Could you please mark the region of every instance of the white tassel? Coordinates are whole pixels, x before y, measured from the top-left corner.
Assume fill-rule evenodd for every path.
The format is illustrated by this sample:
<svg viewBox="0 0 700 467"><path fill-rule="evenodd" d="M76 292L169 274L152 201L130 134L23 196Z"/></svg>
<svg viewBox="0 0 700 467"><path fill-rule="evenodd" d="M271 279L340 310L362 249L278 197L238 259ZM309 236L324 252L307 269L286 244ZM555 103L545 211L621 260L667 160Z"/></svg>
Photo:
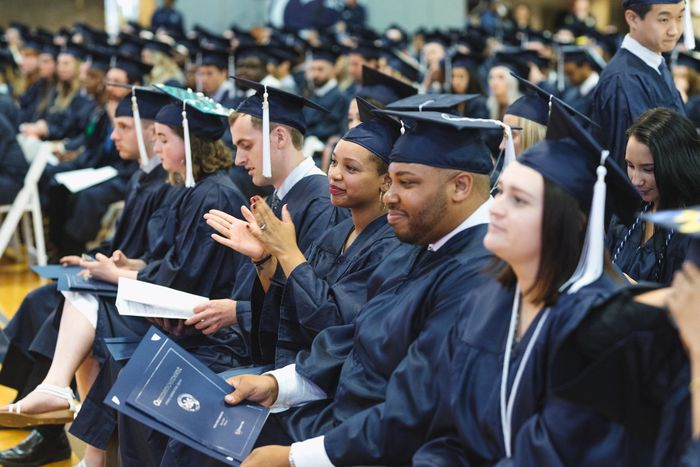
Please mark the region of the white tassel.
<svg viewBox="0 0 700 467"><path fill-rule="evenodd" d="M696 45L695 40L693 24L692 19L692 11L690 0L687 0L686 3L684 18L684 44L686 48L690 51L694 50Z"/></svg>
<svg viewBox="0 0 700 467"><path fill-rule="evenodd" d="M602 151L601 156L601 162L596 171L597 180L594 186L592 202L588 219L588 224L584 244L579 262L576 270L570 279L559 289L564 290L571 285L567 293L574 293L597 280L603 274L604 256L604 247L605 227L604 223L606 198L606 185L605 178L607 174L607 170L604 165L605 159L609 156L609 151Z"/></svg>
<svg viewBox="0 0 700 467"><path fill-rule="evenodd" d="M512 130L510 126L504 123L503 122L503 127L506 139L505 144L505 152L504 157L503 170L511 163L516 160L516 156L515 152L513 139L512 134Z"/></svg>
<svg viewBox="0 0 700 467"><path fill-rule="evenodd" d="M270 144L270 123L269 106L267 86L264 86L264 90L262 108L262 132L263 154L263 177L267 178L271 178L271 167Z"/></svg>
<svg viewBox="0 0 700 467"><path fill-rule="evenodd" d="M149 161L148 155L146 150L144 141L140 115L137 103L137 98L135 93L135 89L132 88L132 95L131 99L132 105L132 111L136 133L140 159L142 167L146 167Z"/></svg>
<svg viewBox="0 0 700 467"><path fill-rule="evenodd" d="M183 110L182 114L183 120L183 129L185 150L186 170L185 187L190 188L195 187L195 182L193 174L192 163L192 157L190 141L189 125L188 123L186 111L186 102L183 101Z"/></svg>

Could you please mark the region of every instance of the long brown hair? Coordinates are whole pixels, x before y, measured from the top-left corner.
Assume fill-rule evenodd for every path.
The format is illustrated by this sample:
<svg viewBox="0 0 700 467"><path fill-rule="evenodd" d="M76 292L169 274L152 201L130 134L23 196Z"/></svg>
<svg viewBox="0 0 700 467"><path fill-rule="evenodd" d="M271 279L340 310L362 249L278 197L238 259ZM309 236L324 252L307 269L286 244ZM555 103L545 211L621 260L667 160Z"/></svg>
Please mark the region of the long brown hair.
<svg viewBox="0 0 700 467"><path fill-rule="evenodd" d="M190 144L192 156L192 170L195 181L199 180L206 174L211 174L223 169L227 169L231 167L233 163L232 154L221 140L212 141L203 139L191 133L190 134ZM170 173L168 179L169 182L174 185L180 185L185 183L181 175L176 173ZM180 138L184 138L184 133L182 127L170 127Z"/></svg>

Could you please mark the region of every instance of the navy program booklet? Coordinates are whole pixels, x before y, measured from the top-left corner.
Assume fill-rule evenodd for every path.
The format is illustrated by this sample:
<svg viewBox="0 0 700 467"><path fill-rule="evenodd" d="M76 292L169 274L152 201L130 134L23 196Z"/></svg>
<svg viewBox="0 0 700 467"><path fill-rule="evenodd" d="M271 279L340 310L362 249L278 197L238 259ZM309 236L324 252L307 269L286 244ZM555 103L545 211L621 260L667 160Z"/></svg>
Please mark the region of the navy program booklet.
<svg viewBox="0 0 700 467"><path fill-rule="evenodd" d="M117 284L115 284L82 276L76 273L70 273L59 277L57 284L57 289L60 291L67 291L91 293L95 295L115 297L117 296Z"/></svg>
<svg viewBox="0 0 700 467"><path fill-rule="evenodd" d="M122 371L104 402L126 415L218 460L235 465L243 461L251 450L269 414L269 409L254 403L243 403L234 407L224 403L224 396L232 391L231 385L152 326Z"/></svg>

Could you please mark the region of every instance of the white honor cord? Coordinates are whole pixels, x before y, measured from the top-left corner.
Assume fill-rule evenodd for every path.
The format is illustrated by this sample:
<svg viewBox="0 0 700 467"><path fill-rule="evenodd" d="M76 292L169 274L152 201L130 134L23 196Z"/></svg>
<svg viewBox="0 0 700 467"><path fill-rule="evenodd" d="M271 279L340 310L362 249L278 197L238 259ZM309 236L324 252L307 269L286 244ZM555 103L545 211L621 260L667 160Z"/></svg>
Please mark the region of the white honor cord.
<svg viewBox="0 0 700 467"><path fill-rule="evenodd" d="M507 390L509 374L509 370L512 345L516 330L518 313L520 302L520 290L518 285L516 287L512 310L508 336L504 355L500 391L500 408L501 422L506 458L512 458L512 452L511 438L512 430L512 419L513 409L519 386L525 368L541 330L548 317L550 311L549 307L543 311L544 314L538 323L528 343L525 351L518 367L511 391L509 396L507 396Z"/></svg>
<svg viewBox="0 0 700 467"><path fill-rule="evenodd" d="M450 121L461 122L486 123L490 123L498 125L504 130L506 141L504 155L505 159L502 169L503 171L507 166L507 165L516 160L514 145L512 134L512 130L510 126L499 120L493 119L485 119L453 116L448 114L442 113L441 116L444 120Z"/></svg>

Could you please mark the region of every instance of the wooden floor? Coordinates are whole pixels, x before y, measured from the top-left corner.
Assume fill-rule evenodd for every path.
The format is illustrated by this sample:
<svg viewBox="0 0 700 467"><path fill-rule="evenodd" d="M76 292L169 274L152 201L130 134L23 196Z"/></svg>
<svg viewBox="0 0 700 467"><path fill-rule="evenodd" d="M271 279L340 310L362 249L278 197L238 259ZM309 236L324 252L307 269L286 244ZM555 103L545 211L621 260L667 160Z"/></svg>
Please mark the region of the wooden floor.
<svg viewBox="0 0 700 467"><path fill-rule="evenodd" d="M13 259L7 255L0 260L0 326L4 327L7 321L11 319L25 295L30 291L46 282L35 274L23 263L18 263L19 259ZM23 430L4 429L0 428L0 451L15 446L25 438L28 432ZM78 455L82 455L84 447L80 441L69 436L74 453L72 459L47 465L54 467L68 467L79 462ZM0 406L9 403L14 397L16 391L0 385Z"/></svg>

